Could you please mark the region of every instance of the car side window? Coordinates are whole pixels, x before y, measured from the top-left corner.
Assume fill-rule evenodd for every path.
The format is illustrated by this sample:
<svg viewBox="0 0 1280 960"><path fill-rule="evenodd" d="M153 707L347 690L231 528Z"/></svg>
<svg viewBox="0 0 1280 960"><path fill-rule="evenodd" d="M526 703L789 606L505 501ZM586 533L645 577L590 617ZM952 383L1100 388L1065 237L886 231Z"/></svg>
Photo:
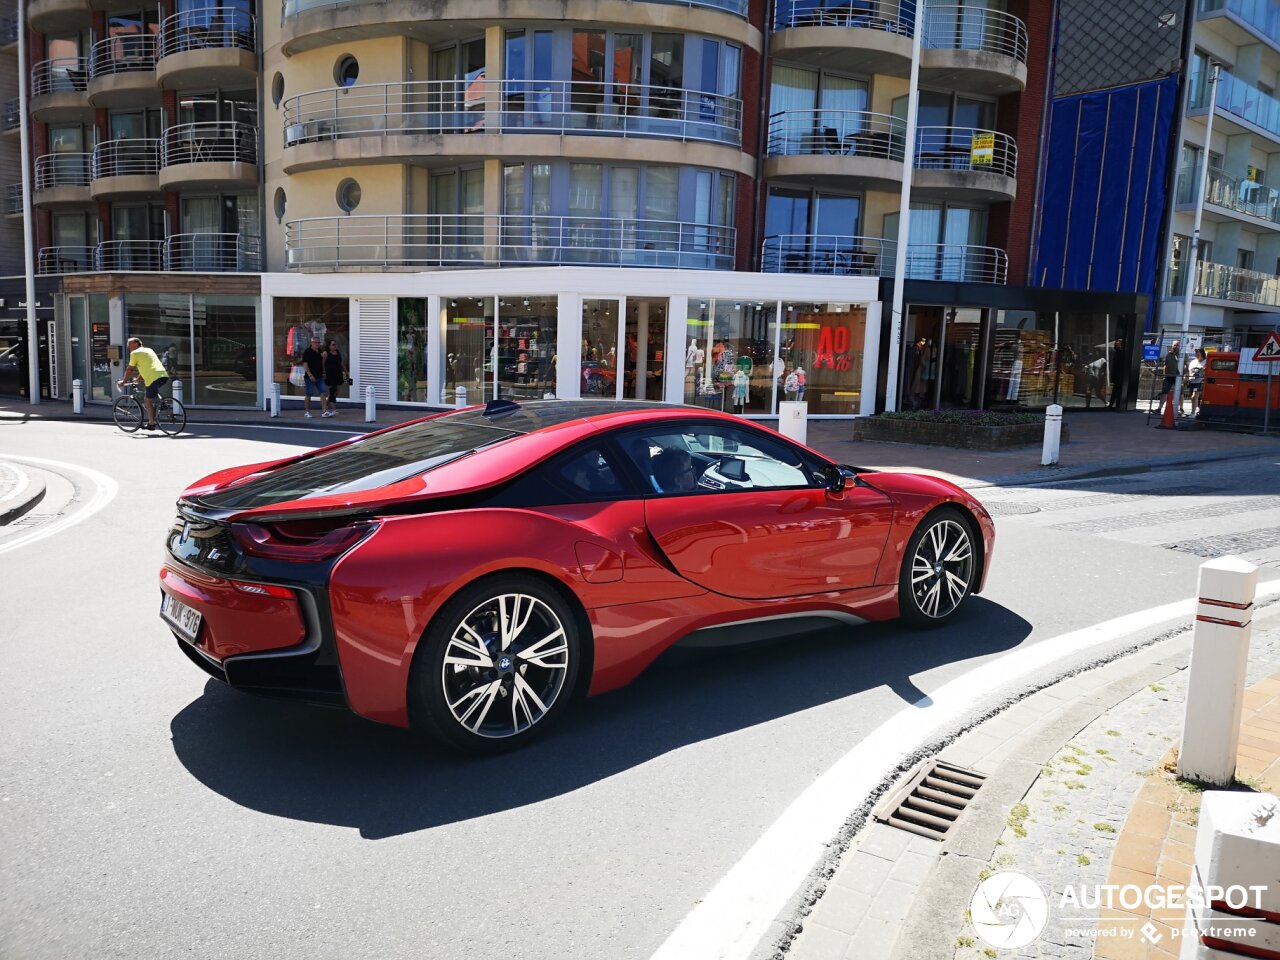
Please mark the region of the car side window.
<svg viewBox="0 0 1280 960"><path fill-rule="evenodd" d="M785 443L751 431L720 424L690 424L634 433L622 442L623 447L638 469L645 485L655 495L686 495L774 488L816 487L822 483L820 472L799 451Z"/></svg>
<svg viewBox="0 0 1280 960"><path fill-rule="evenodd" d="M625 495L625 487L609 460L600 448L593 446L574 453L566 460L562 461L551 468L551 477L556 486L566 489L582 499L615 498Z"/></svg>

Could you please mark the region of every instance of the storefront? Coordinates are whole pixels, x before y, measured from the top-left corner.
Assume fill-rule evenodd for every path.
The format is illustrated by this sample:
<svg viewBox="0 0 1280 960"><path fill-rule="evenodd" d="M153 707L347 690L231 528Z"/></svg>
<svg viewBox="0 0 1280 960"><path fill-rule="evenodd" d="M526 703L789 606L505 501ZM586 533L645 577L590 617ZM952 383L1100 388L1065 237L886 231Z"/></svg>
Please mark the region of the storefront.
<svg viewBox="0 0 1280 960"><path fill-rule="evenodd" d="M690 403L748 416L775 417L781 400L806 400L812 416L847 417L874 412L881 313L875 278L791 276L701 271L577 268L505 269L407 274L264 274L263 314L271 355L266 365L284 397L301 395L296 368L312 336L335 341L352 375L351 399L359 401L372 386L378 401L441 407L499 397L517 399L596 397Z"/></svg>

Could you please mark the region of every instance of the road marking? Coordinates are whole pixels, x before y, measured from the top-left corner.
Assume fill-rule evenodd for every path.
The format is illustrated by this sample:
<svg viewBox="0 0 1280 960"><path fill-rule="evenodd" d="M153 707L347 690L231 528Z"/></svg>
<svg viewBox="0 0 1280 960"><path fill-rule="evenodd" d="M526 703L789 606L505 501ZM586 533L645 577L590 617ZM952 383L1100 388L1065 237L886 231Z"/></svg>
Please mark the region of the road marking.
<svg viewBox="0 0 1280 960"><path fill-rule="evenodd" d="M385 428L381 425L373 424L366 430L351 429L347 430L315 427L303 425L291 426L247 424L228 422L211 422L189 421L188 426L219 427L237 429L271 430L295 432L300 431L322 433L343 437L364 435L365 433Z"/></svg>
<svg viewBox="0 0 1280 960"><path fill-rule="evenodd" d="M1196 599L1187 599L1119 617L1044 641L989 662L945 683L936 692L904 708L845 754L790 804L782 814L678 926L654 954L652 960L746 960L839 831L852 810L912 754L955 727L982 698L1059 661L1122 638L1162 622L1194 616ZM1280 595L1280 580L1258 584L1257 599Z"/></svg>
<svg viewBox="0 0 1280 960"><path fill-rule="evenodd" d="M0 555L57 534L89 518L106 507L118 494L118 484L115 479L94 469L62 461L6 454L6 458L39 466L65 470L83 476L95 486L94 493L83 506L71 513L54 519L46 526L41 526L25 534L18 535L0 544Z"/></svg>

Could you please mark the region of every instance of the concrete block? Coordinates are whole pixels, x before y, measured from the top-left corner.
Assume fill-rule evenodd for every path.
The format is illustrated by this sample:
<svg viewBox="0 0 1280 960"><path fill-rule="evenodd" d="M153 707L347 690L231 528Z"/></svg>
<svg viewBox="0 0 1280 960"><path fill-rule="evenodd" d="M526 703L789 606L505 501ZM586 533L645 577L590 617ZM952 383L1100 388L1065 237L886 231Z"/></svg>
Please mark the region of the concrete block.
<svg viewBox="0 0 1280 960"><path fill-rule="evenodd" d="M1261 887L1261 891L1250 891L1249 907L1271 914L1280 914L1280 799L1273 795L1222 791L1207 791L1202 798L1194 851L1200 881L1207 887Z"/></svg>

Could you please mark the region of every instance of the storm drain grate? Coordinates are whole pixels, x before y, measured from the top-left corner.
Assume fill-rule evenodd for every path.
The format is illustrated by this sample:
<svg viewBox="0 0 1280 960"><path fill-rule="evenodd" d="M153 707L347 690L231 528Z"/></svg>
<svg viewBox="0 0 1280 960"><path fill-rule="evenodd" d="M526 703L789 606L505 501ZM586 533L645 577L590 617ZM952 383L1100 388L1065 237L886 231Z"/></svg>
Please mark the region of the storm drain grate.
<svg viewBox="0 0 1280 960"><path fill-rule="evenodd" d="M878 821L931 839L942 840L987 778L980 773L934 759L924 762L877 806L872 816Z"/></svg>

